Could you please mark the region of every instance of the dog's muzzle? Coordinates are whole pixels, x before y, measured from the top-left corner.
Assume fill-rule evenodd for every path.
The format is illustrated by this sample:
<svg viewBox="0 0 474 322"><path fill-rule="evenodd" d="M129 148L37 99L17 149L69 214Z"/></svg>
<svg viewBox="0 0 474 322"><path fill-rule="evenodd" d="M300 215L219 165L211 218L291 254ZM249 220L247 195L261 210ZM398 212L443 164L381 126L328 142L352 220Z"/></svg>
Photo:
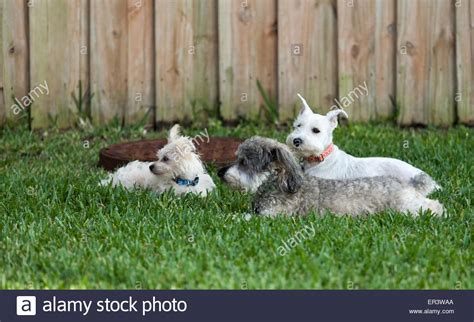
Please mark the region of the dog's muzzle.
<svg viewBox="0 0 474 322"><path fill-rule="evenodd" d="M303 142L304 141L300 138L297 138L293 139L293 144L295 147L299 147Z"/></svg>
<svg viewBox="0 0 474 322"><path fill-rule="evenodd" d="M231 166L227 166L220 168L218 171L218 175L220 179L224 179L224 177L227 171L230 167Z"/></svg>

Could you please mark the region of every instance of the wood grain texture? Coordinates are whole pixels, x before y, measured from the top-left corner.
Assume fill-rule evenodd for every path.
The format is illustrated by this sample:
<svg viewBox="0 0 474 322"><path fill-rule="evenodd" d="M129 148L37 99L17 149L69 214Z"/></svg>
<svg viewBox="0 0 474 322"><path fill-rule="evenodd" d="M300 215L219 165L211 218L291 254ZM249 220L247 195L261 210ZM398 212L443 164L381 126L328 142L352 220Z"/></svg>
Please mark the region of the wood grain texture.
<svg viewBox="0 0 474 322"><path fill-rule="evenodd" d="M4 71L3 73L4 68L3 49L3 13L4 1L0 1L0 55L2 55L0 58L0 126L4 124L6 120L6 113L4 95L4 81L3 77Z"/></svg>
<svg viewBox="0 0 474 322"><path fill-rule="evenodd" d="M127 27L128 4L128 0L108 0L106 1L91 1L91 42L90 79L93 96L91 105L94 124L105 123L116 117L123 121L128 100L128 25Z"/></svg>
<svg viewBox="0 0 474 322"><path fill-rule="evenodd" d="M198 111L205 109L215 109L217 102L217 29L216 4L214 0L203 1L181 0L156 0L155 4L156 70L156 92L157 120L169 122L177 120L191 120Z"/></svg>
<svg viewBox="0 0 474 322"><path fill-rule="evenodd" d="M451 125L454 120L454 11L453 1L448 0L439 0L435 1L425 0L414 1L410 0L398 0L398 30L399 34L397 46L397 104L400 109L399 123L406 125L421 124Z"/></svg>
<svg viewBox="0 0 474 322"><path fill-rule="evenodd" d="M456 17L456 60L457 86L455 96L457 104L458 122L469 125L474 125L474 0L460 0L455 7Z"/></svg>
<svg viewBox="0 0 474 322"><path fill-rule="evenodd" d="M395 93L395 57L394 53L395 43L395 2L391 0L338 0L338 40L339 82L339 100L348 113L351 121L362 122L378 119L386 119L394 113L393 100ZM345 104L350 104L346 109Z"/></svg>
<svg viewBox="0 0 474 322"><path fill-rule="evenodd" d="M459 123L474 125L474 0L166 0L34 0L9 0L0 2L0 53L0 124L7 118L25 117L26 111L20 111L16 117L11 107L39 84L47 82L51 94L35 97L32 111L33 127L46 127L54 123L60 127L68 127L74 123L76 111L71 95L81 79L84 91L91 86L94 123L105 123L117 115L122 122L131 123L141 120L152 105L157 106L157 121L195 120L202 110L212 115L221 103L221 114L225 120L258 117L264 111L262 98L256 84L257 78L272 98L278 97L280 120L285 121L293 119L301 105L295 93L301 93L317 112L324 113L338 101L354 95L354 88L366 84L370 95L361 95L347 108L351 121L385 120L394 114L394 100L399 111L398 122L405 125L421 124L452 125L457 112Z"/></svg>
<svg viewBox="0 0 474 322"><path fill-rule="evenodd" d="M90 77L90 54L91 46L90 37L91 29L90 4L90 0L81 0L80 29L80 58L79 79L81 80L84 98L86 99L85 105L86 103L87 107L86 107L90 112L90 97L85 97L86 96L90 95L91 90Z"/></svg>
<svg viewBox="0 0 474 322"><path fill-rule="evenodd" d="M131 123L141 121L146 114L150 111L154 104L155 94L155 82L154 77L155 73L154 58L154 21L153 23L154 11L153 0L128 0L128 102L125 112L125 119L126 123Z"/></svg>
<svg viewBox="0 0 474 322"><path fill-rule="evenodd" d="M299 93L304 96L314 112L323 113L327 112L337 97L337 33L336 0L279 0L278 5L278 76L279 80L278 89L280 119L284 121L293 119L301 107L301 102L295 94Z"/></svg>
<svg viewBox="0 0 474 322"><path fill-rule="evenodd" d="M51 125L55 125L61 128L66 128L74 125L78 111L72 97L72 93L78 94L79 82L83 82L82 86L87 86L88 74L84 56L81 52L81 48L84 44L84 40L87 35L87 29L83 27L84 17L87 13L87 0L35 0L29 8L30 26L30 82L32 91L31 98L34 102L32 110L33 128L42 128Z"/></svg>
<svg viewBox="0 0 474 322"><path fill-rule="evenodd" d="M375 80L375 110L376 114L375 119L382 120L393 117L395 112L396 70L396 12L397 8L395 0L375 0L375 15L376 19L375 34Z"/></svg>
<svg viewBox="0 0 474 322"><path fill-rule="evenodd" d="M15 114L12 107L15 103L15 98L20 99L29 93L29 75L28 64L29 58L28 35L28 14L26 0L10 0L4 1L3 30L3 79L5 106L5 113L7 118L12 119L16 119L25 116L25 111Z"/></svg>
<svg viewBox="0 0 474 322"><path fill-rule="evenodd" d="M263 100L258 90L257 81L258 79L269 96L275 98L277 90L277 33L276 0L218 0L219 55L219 83L221 107L221 115L226 120L234 120L241 117L254 118L258 116L262 110Z"/></svg>
<svg viewBox="0 0 474 322"><path fill-rule="evenodd" d="M217 9L217 0L209 0L207 1L193 1L193 7L194 43L195 49L193 70L196 79L193 83L193 89L192 96L194 99L195 110L199 111L207 111L211 114L217 114L219 106L218 76L218 44Z"/></svg>
<svg viewBox="0 0 474 322"><path fill-rule="evenodd" d="M361 0L355 2L351 0L338 0L338 46L339 96L344 108L348 113L352 122L366 121L374 118L376 113L375 100L375 53L376 49L375 44L375 1L369 0ZM369 91L368 96L360 87L366 87Z"/></svg>

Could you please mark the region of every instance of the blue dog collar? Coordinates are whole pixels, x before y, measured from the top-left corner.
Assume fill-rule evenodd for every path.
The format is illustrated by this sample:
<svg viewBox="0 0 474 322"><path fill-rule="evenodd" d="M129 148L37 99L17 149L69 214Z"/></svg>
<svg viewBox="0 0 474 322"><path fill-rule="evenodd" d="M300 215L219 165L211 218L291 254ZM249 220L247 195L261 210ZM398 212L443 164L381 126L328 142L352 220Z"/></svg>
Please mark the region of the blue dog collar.
<svg viewBox="0 0 474 322"><path fill-rule="evenodd" d="M190 186L196 186L199 182L199 177L197 176L192 180L180 178L175 178L172 180L178 184L178 185L183 186L189 187Z"/></svg>

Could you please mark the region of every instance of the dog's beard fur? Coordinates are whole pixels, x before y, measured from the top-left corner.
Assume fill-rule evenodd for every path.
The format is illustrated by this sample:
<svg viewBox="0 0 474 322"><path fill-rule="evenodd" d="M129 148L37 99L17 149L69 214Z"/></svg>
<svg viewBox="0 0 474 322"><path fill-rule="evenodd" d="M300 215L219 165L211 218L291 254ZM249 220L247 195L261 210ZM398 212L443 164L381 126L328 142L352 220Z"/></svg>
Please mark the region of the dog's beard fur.
<svg viewBox="0 0 474 322"><path fill-rule="evenodd" d="M291 192L296 190L301 180L301 176L299 173L299 166L287 146L274 140L258 137L252 137L240 145L237 151L237 162L225 170L225 174L222 177L226 183L235 188L246 191L255 192L268 178L278 178L279 185L282 190Z"/></svg>
<svg viewBox="0 0 474 322"><path fill-rule="evenodd" d="M272 160L271 147L272 141L267 139L255 137L247 140L239 146L236 153L237 157L237 161L229 167L225 168L225 172L222 176L220 173L221 178L233 188L245 191L255 192L271 173L269 166ZM257 141L262 141L269 142L269 145L261 144L253 145Z"/></svg>
<svg viewBox="0 0 474 322"><path fill-rule="evenodd" d="M260 173L256 173L242 167L237 164L233 164L235 165L230 166L223 177L223 180L233 188L238 190L251 192L255 192L262 183L267 179L270 174L270 171L265 171Z"/></svg>

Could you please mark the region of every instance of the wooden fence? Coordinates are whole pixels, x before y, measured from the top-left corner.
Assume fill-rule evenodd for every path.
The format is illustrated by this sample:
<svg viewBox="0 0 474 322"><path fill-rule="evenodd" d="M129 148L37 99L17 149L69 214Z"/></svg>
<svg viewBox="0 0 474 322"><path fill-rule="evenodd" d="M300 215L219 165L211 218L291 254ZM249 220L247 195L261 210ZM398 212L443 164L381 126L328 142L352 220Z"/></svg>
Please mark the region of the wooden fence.
<svg viewBox="0 0 474 322"><path fill-rule="evenodd" d="M0 50L0 121L19 118L26 113L20 104L30 97L32 122L34 128L49 126L52 122L61 127L69 127L76 121L79 86L93 94L89 105L94 123L106 123L116 116L128 123L142 119L150 107L155 107L155 121L192 120L199 112L219 113L226 120L261 116L265 104L257 85L257 79L272 100L277 102L280 121L293 119L300 105L295 93L301 93L317 111L325 112L336 103L352 102L346 108L352 121L383 120L396 117L401 125L426 124L449 125L459 123L474 125L474 0L154 0L1 0L0 5ZM354 97L355 90L365 84L368 94L361 91ZM49 91L31 91L44 83Z"/></svg>

